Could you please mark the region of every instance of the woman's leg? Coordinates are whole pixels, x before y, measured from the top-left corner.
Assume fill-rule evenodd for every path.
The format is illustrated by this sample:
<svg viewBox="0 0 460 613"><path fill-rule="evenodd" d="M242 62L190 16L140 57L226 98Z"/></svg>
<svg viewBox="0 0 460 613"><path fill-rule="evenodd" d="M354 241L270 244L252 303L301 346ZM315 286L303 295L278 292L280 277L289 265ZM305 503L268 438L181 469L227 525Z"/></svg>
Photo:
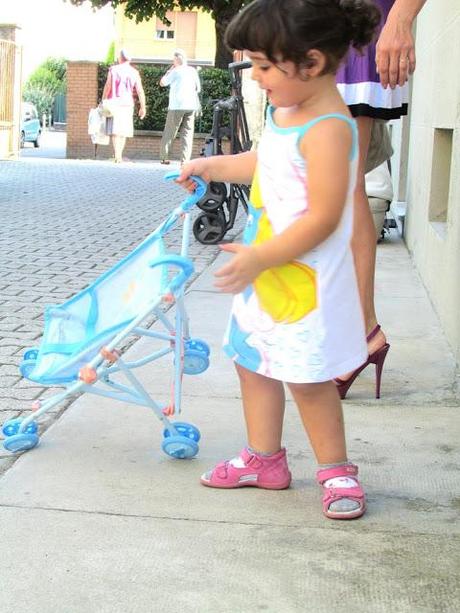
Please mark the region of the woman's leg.
<svg viewBox="0 0 460 613"><path fill-rule="evenodd" d="M373 119L368 117L357 117L359 144L359 156L356 187L354 198L354 225L351 243L358 287L365 326L366 336L377 326L374 297L374 286L377 238L375 227L366 191L365 174L366 162L370 143ZM368 343L368 350L369 356L386 344L386 336L380 329ZM353 373L349 372L340 375L340 380L347 381Z"/></svg>
<svg viewBox="0 0 460 613"><path fill-rule="evenodd" d="M358 286L367 335L373 330L377 323L374 299L374 286L376 251L377 240L375 227L366 192L365 177L366 162L370 140L373 119L368 117L357 117L359 140L359 159L356 192L355 190L354 228L351 245L353 253ZM368 349L370 354L384 345L386 341L385 335L381 331L369 342Z"/></svg>
<svg viewBox="0 0 460 613"><path fill-rule="evenodd" d="M248 438L248 445L256 451L266 454L277 453L281 448L282 431L285 405L285 396L283 383L277 380L271 379L250 371L236 364L236 369L239 377Z"/></svg>
<svg viewBox="0 0 460 613"><path fill-rule="evenodd" d="M115 161L117 162L121 162L122 160L122 156L126 141L126 137L114 135L112 137L114 152Z"/></svg>

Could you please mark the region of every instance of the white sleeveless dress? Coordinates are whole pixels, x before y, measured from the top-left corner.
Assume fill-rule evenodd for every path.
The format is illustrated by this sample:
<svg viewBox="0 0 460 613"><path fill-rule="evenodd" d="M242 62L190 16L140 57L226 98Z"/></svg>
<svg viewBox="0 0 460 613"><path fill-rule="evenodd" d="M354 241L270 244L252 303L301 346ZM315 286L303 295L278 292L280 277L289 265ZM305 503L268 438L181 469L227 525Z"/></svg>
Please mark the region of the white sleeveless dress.
<svg viewBox="0 0 460 613"><path fill-rule="evenodd" d="M323 115L300 127L278 128L273 119L274 108L269 107L266 126L259 145L257 167L251 189L248 219L243 238L244 244L259 244L280 233L304 214L308 214L307 168L297 145L305 132L318 122L334 117L347 121L353 133L353 145L350 157L350 182L346 203L340 223L334 233L315 248L290 263L263 271L244 291L234 297L229 324L224 341L224 351L238 364L249 370L277 380L295 383L323 382L355 369L367 359L367 346L350 244L353 219L353 198L357 166L357 129L354 121L341 114ZM324 179L330 181L335 179L331 176Z"/></svg>

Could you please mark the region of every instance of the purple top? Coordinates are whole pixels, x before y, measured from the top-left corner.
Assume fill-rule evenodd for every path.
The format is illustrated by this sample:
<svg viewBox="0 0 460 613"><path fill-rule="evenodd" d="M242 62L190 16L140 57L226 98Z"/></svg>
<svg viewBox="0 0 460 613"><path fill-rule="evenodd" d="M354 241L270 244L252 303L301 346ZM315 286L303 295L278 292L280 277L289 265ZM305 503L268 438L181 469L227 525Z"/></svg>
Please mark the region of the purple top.
<svg viewBox="0 0 460 613"><path fill-rule="evenodd" d="M382 13L382 18L381 25L377 28L376 37L369 45L360 52L352 48L350 49L344 62L337 71L336 80L337 83L348 83L373 82L380 83L379 74L376 72L375 57L375 48L376 40L387 18L389 12L395 1L396 0L374 0L374 2L380 9Z"/></svg>

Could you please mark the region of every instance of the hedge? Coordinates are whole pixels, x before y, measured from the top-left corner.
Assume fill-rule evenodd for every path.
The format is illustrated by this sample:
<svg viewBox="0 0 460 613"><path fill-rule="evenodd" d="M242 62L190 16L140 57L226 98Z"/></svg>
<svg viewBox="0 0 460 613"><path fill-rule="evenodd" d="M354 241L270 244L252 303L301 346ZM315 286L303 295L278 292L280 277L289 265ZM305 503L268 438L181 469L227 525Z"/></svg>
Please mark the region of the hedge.
<svg viewBox="0 0 460 613"><path fill-rule="evenodd" d="M137 64L136 67L140 73L146 97L147 114L144 120L135 118L134 125L135 129L144 130L163 131L168 105L169 87L160 87L159 81L170 65ZM231 90L229 70L214 68L201 68L199 72L202 90L201 94L202 114L195 122L195 132L209 134L212 126L212 108L215 101L230 96ZM107 76L109 65L100 62L98 69L98 98L101 99L103 89Z"/></svg>

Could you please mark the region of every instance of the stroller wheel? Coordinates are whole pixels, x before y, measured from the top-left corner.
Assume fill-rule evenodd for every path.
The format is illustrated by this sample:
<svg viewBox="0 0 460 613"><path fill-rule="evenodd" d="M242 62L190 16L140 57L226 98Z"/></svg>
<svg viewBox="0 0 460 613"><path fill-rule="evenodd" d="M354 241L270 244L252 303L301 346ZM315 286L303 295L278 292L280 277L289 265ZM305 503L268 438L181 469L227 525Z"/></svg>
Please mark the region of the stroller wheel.
<svg viewBox="0 0 460 613"><path fill-rule="evenodd" d="M200 431L193 425L186 422L171 422L171 424L179 434L188 438L198 443L201 437ZM164 438L175 436L174 432L167 429L165 429L163 433Z"/></svg>
<svg viewBox="0 0 460 613"><path fill-rule="evenodd" d="M39 351L38 348L33 347L33 348L28 349L24 352L23 359L24 360L36 360L38 356Z"/></svg>
<svg viewBox="0 0 460 613"><path fill-rule="evenodd" d="M190 349L196 350L201 352L208 356L210 355L210 349L208 344L204 341L200 339L196 338L191 338L185 342L185 346L187 350Z"/></svg>
<svg viewBox="0 0 460 613"><path fill-rule="evenodd" d="M8 420L4 423L2 428L2 432L5 437L10 437L19 433L20 426L22 422L22 419L18 418ZM20 434L35 434L38 430L37 422L33 421L28 424L25 431Z"/></svg>
<svg viewBox="0 0 460 613"><path fill-rule="evenodd" d="M205 371L209 366L209 359L205 352L193 349L186 349L184 353L183 371L185 374L192 375L199 374Z"/></svg>
<svg viewBox="0 0 460 613"><path fill-rule="evenodd" d="M8 437L3 441L3 445L5 449L14 453L25 451L31 449L37 445L39 441L39 437L37 434L24 432L24 433L16 434Z"/></svg>
<svg viewBox="0 0 460 613"><path fill-rule="evenodd" d="M208 184L208 189L205 195L197 204L199 208L207 212L212 212L219 208L223 203L227 197L227 188L225 183L217 182L212 182Z"/></svg>
<svg viewBox="0 0 460 613"><path fill-rule="evenodd" d="M34 359L24 359L19 366L19 370L22 376L28 379L30 375L34 369L36 365L36 360Z"/></svg>
<svg viewBox="0 0 460 613"><path fill-rule="evenodd" d="M167 436L162 442L162 450L171 457L179 459L193 458L198 452L198 444L193 440L185 436L179 435L174 436Z"/></svg>
<svg viewBox="0 0 460 613"><path fill-rule="evenodd" d="M206 245L209 244L216 244L222 239L225 234L227 229L225 219L223 214L213 213L203 213L196 218L193 227L193 233L196 239L201 243Z"/></svg>

